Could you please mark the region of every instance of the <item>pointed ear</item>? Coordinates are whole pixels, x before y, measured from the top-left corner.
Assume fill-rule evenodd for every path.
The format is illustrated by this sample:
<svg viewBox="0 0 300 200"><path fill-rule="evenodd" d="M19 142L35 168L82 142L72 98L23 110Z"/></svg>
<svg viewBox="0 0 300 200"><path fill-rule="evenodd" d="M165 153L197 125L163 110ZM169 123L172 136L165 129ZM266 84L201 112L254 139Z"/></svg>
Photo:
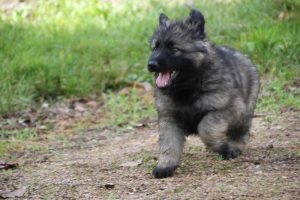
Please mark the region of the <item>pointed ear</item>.
<svg viewBox="0 0 300 200"><path fill-rule="evenodd" d="M190 12L190 14L186 21L186 23L188 23L192 25L195 29L197 36L203 38L205 37L205 21L204 17L200 11L192 9Z"/></svg>
<svg viewBox="0 0 300 200"><path fill-rule="evenodd" d="M159 22L160 26L164 26L167 27L169 23L169 20L167 16L163 13L161 13L159 17Z"/></svg>

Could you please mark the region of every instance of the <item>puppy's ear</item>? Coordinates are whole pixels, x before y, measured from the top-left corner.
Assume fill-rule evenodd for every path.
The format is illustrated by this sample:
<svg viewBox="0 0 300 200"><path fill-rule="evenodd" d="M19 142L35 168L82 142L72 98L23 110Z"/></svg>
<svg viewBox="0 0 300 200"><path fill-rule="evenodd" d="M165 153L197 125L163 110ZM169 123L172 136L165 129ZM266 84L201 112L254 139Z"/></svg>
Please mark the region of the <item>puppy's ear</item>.
<svg viewBox="0 0 300 200"><path fill-rule="evenodd" d="M162 26L167 27L169 24L169 20L167 16L163 13L161 13L159 17L159 25Z"/></svg>
<svg viewBox="0 0 300 200"><path fill-rule="evenodd" d="M187 23L191 24L195 32L196 36L197 37L204 38L205 36L205 21L204 17L200 11L192 9L189 16L186 20L186 24Z"/></svg>

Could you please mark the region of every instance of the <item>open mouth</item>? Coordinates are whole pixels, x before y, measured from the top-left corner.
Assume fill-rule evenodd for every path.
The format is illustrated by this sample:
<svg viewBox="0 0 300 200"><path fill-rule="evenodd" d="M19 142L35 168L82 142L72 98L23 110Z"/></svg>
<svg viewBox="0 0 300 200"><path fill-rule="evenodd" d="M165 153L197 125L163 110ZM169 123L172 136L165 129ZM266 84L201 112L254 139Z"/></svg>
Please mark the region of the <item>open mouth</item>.
<svg viewBox="0 0 300 200"><path fill-rule="evenodd" d="M156 85L160 88L164 88L170 85L171 85L172 80L177 76L178 72L176 71L167 71L165 72L158 72L157 74L156 81Z"/></svg>

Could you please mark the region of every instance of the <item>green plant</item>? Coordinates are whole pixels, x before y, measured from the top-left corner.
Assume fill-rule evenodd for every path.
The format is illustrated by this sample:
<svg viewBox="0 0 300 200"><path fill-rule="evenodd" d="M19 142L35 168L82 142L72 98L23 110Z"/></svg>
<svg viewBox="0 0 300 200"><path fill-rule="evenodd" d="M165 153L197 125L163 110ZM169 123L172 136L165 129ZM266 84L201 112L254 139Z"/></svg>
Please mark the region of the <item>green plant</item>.
<svg viewBox="0 0 300 200"><path fill-rule="evenodd" d="M141 119L146 118L150 118L148 117L154 116L154 110L153 105L145 105L141 100L139 96L139 95L135 89L131 89L133 90L129 90L129 93L116 93L110 92L106 95L105 100L106 104L105 106L107 110L107 114L109 118L109 124L112 125L119 126L127 124L132 125L138 123Z"/></svg>
<svg viewBox="0 0 300 200"><path fill-rule="evenodd" d="M107 90L119 88L132 81L150 81L151 77L147 72L145 67L149 51L148 40L157 24L157 19L160 12L165 12L172 17L178 18L186 15L189 8L181 1L165 1L149 0L141 2L136 0L119 2L112 1L100 2L95 0L75 1L59 0L47 1L43 0L35 3L24 3L25 6L0 13L0 27L1 31L0 44L0 93L0 113L14 112L40 100L57 99L74 96L82 97L91 94L99 94ZM205 0L194 4L204 13L207 22L206 31L212 41L234 47L241 50L251 56L262 74L269 74L270 84L261 88L279 85L279 99L268 102L267 109L278 111L280 107L287 106L300 107L299 98L283 89L283 84L291 82L295 77L300 76L300 60L299 56L300 42L297 36L300 30L299 23L299 2L295 0L270 0L262 1L258 0L232 1L213 1ZM278 17L283 12L291 13L289 18L282 20ZM259 109L266 110L264 105L267 101L261 100L262 106L258 105ZM222 10L226 2L226 13Z"/></svg>
<svg viewBox="0 0 300 200"><path fill-rule="evenodd" d="M225 188L224 184L220 184L219 186L219 190L222 192L225 192Z"/></svg>

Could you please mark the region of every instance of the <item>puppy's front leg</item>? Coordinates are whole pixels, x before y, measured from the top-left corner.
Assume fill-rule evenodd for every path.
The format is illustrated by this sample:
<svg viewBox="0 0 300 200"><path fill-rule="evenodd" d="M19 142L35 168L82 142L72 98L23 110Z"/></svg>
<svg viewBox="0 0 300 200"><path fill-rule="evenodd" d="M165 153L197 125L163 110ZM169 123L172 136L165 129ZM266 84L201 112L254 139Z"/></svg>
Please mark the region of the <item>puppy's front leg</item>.
<svg viewBox="0 0 300 200"><path fill-rule="evenodd" d="M182 152L185 139L183 131L179 128L173 120L167 119L160 119L159 122L159 156L158 165L154 168L153 173L154 177L157 178L164 178L173 176L175 170L178 165Z"/></svg>

